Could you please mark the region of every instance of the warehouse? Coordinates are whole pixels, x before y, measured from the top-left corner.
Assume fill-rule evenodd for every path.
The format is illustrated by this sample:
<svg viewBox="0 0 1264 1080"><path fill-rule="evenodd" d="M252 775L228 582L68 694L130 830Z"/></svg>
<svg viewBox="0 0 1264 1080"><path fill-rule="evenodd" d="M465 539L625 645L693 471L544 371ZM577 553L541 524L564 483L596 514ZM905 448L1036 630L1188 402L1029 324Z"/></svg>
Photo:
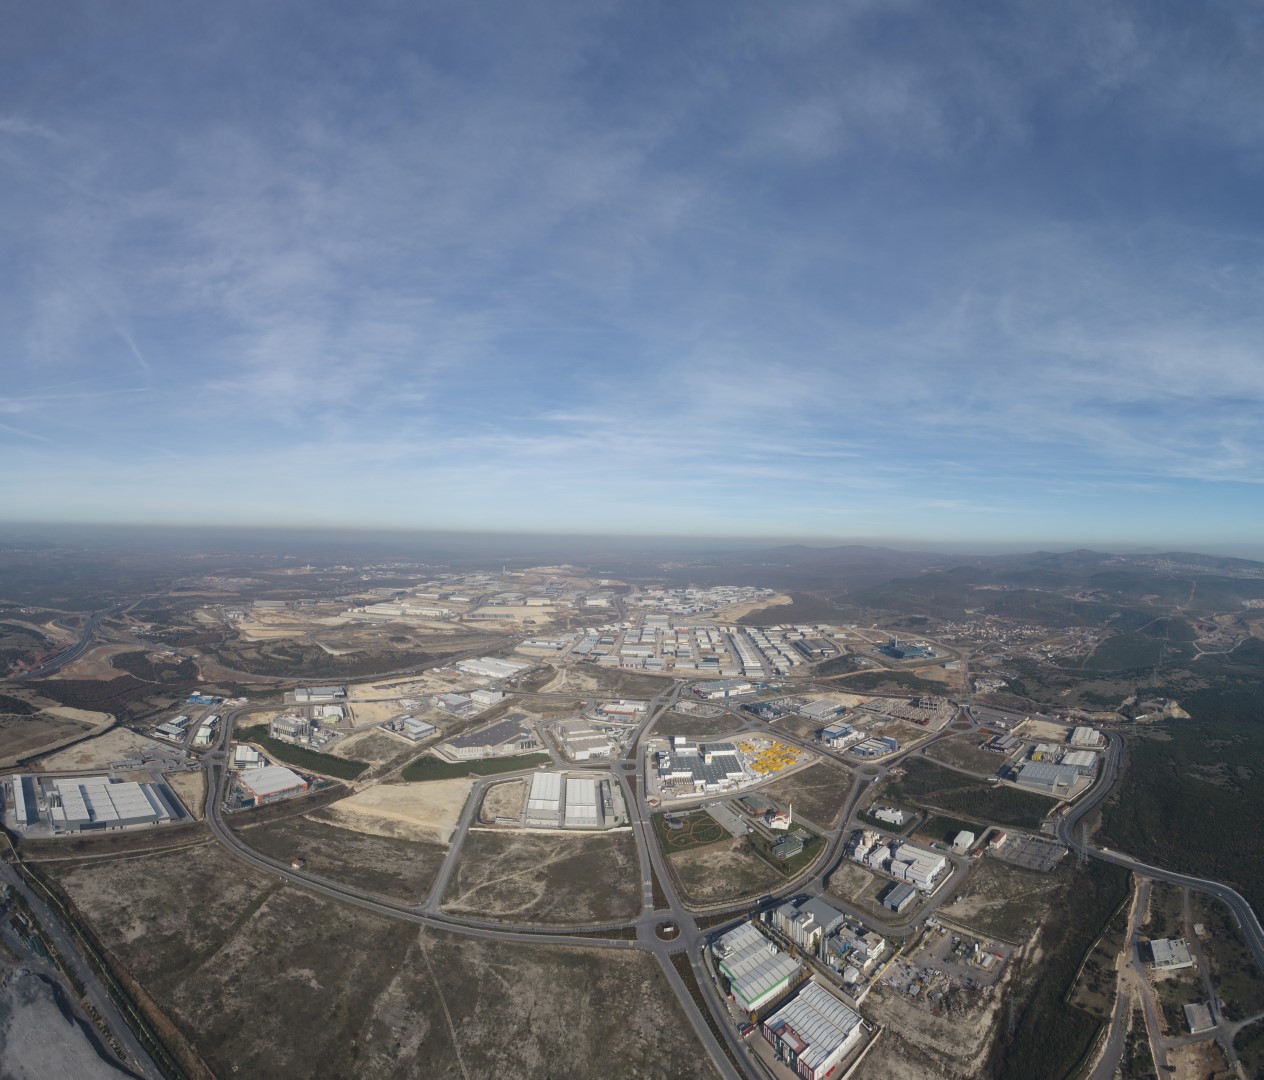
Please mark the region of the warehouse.
<svg viewBox="0 0 1264 1080"><path fill-rule="evenodd" d="M744 923L719 938L714 947L721 972L729 979L732 995L737 1004L748 1013L777 999L788 991L801 969L799 962L777 948L750 923Z"/></svg>
<svg viewBox="0 0 1264 1080"><path fill-rule="evenodd" d="M170 820L174 816L154 789L156 785L127 782L112 782L105 776L75 778L59 778L43 784L48 824L58 833L121 828Z"/></svg>
<svg viewBox="0 0 1264 1080"><path fill-rule="evenodd" d="M1052 795L1062 796L1068 794L1080 776L1078 769L1069 766L1038 762L1024 764L1017 774L1016 783Z"/></svg>
<svg viewBox="0 0 1264 1080"><path fill-rule="evenodd" d="M1064 756L1061 762L1062 766L1076 769L1080 775L1091 775L1096 771L1097 761L1097 756L1092 750L1070 750Z"/></svg>
<svg viewBox="0 0 1264 1080"><path fill-rule="evenodd" d="M716 700L739 696L756 692L756 686L747 679L724 679L699 685L694 688L693 692L696 697L706 700Z"/></svg>
<svg viewBox="0 0 1264 1080"><path fill-rule="evenodd" d="M702 754L682 741L676 744L678 748L675 752L660 752L658 756L659 777L666 793L683 794L719 791L732 788L746 778L746 774L731 744L718 744L703 748Z"/></svg>
<svg viewBox="0 0 1264 1080"><path fill-rule="evenodd" d="M345 687L337 686L328 686L326 687L315 687L297 688L294 692L294 699L296 703L307 703L330 702L347 697Z"/></svg>
<svg viewBox="0 0 1264 1080"><path fill-rule="evenodd" d="M833 699L826 698L811 702L799 708L799 714L807 719L819 722L829 721L847 711L847 706Z"/></svg>
<svg viewBox="0 0 1264 1080"><path fill-rule="evenodd" d="M565 798L565 826L569 828L600 828L603 822L597 794L597 782L589 778L568 777L566 781Z"/></svg>
<svg viewBox="0 0 1264 1080"><path fill-rule="evenodd" d="M238 773L237 782L243 794L257 806L263 805L305 793L309 788L308 782L300 775L286 768L278 766L267 766Z"/></svg>
<svg viewBox="0 0 1264 1080"><path fill-rule="evenodd" d="M383 726L387 730L400 735L413 742L419 741L433 734L438 730L435 725L426 722L409 715L401 715L386 722Z"/></svg>
<svg viewBox="0 0 1264 1080"><path fill-rule="evenodd" d="M605 757L610 755L614 749L609 733L584 720L566 720L557 723L554 728L563 745L566 755L573 761L587 761L594 757Z"/></svg>
<svg viewBox="0 0 1264 1080"><path fill-rule="evenodd" d="M1166 972L1192 968L1194 964L1188 944L1184 939L1157 939L1150 942L1154 970Z"/></svg>
<svg viewBox="0 0 1264 1080"><path fill-rule="evenodd" d="M534 734L523 725L524 714L518 713L480 730L448 741L442 745L443 750L451 756L463 760L497 756L509 756L538 749L539 744Z"/></svg>
<svg viewBox="0 0 1264 1080"><path fill-rule="evenodd" d="M902 913L914 900L917 892L911 884L903 883L897 883L888 888L882 901L885 907L897 913Z"/></svg>
<svg viewBox="0 0 1264 1080"><path fill-rule="evenodd" d="M851 752L855 757L869 759L883 757L900 750L900 744L896 739L890 736L880 736L880 737L868 739L852 748Z"/></svg>
<svg viewBox="0 0 1264 1080"><path fill-rule="evenodd" d="M947 867L947 860L943 855L906 843L900 843L893 847L889 872L898 879L909 883L923 891L930 890L935 880Z"/></svg>
<svg viewBox="0 0 1264 1080"><path fill-rule="evenodd" d="M1070 738L1070 743L1073 747L1082 748L1088 748L1101 747L1104 743L1104 736L1094 728L1086 726L1078 726L1073 729Z"/></svg>
<svg viewBox="0 0 1264 1080"><path fill-rule="evenodd" d="M766 1019L760 1028L764 1037L776 1050L779 1058L805 1080L824 1080L847 1054L859 1044L863 1034L862 1017L814 981L809 981L793 999Z"/></svg>
<svg viewBox="0 0 1264 1080"><path fill-rule="evenodd" d="M561 812L561 774L556 772L538 772L533 775L527 804L526 815L524 824L529 827L558 828Z"/></svg>
<svg viewBox="0 0 1264 1080"><path fill-rule="evenodd" d="M467 674L499 679L513 676L530 669L533 665L525 663L490 657L481 657L476 659L459 661L456 665L457 670Z"/></svg>

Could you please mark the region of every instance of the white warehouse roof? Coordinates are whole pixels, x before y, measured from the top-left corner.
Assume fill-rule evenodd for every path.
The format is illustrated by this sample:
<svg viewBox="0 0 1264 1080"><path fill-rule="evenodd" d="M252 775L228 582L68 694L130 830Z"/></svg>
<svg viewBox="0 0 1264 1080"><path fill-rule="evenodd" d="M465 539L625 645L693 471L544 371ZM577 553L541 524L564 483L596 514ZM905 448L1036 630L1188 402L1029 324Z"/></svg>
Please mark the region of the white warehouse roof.
<svg viewBox="0 0 1264 1080"><path fill-rule="evenodd" d="M239 779L241 784L257 796L261 798L305 785L306 781L301 776L289 769L279 766L267 766L262 768L252 769L240 775Z"/></svg>

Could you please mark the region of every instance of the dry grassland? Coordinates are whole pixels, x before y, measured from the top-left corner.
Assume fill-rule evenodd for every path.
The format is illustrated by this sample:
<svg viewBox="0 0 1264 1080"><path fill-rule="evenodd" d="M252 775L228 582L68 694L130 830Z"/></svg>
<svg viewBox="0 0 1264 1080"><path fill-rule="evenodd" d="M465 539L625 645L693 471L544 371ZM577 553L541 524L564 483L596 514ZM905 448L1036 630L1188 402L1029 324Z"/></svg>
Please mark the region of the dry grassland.
<svg viewBox="0 0 1264 1080"><path fill-rule="evenodd" d="M822 761L760 788L761 793L782 802L792 804L796 815L800 813L810 821L824 827L831 827L837 822L852 786L851 771Z"/></svg>
<svg viewBox="0 0 1264 1080"><path fill-rule="evenodd" d="M443 905L445 911L517 922L551 924L578 922L602 922L633 918L639 913L641 893L635 843L630 831L589 834L554 834L472 830L466 835Z"/></svg>
<svg viewBox="0 0 1264 1080"><path fill-rule="evenodd" d="M745 838L736 839L667 855L667 860L681 887L684 899L693 906L708 906L763 893L784 880L780 874L751 849Z"/></svg>
<svg viewBox="0 0 1264 1080"><path fill-rule="evenodd" d="M111 862L49 866L109 948L167 1011L217 1075L259 1078L344 1077L390 1080L511 1075L522 1080L711 1080L714 1076L655 961L643 952L511 944L424 930L285 887L234 860L215 844L198 849Z"/></svg>
<svg viewBox="0 0 1264 1080"><path fill-rule="evenodd" d="M25 715L6 714L0 716L0 747L3 747L4 756L0 758L0 766L15 764L19 759L46 748L51 749L57 745L74 739L92 730L92 726L66 718L43 714Z"/></svg>
<svg viewBox="0 0 1264 1080"><path fill-rule="evenodd" d="M51 679L88 680L107 681L124 676L125 672L112 666L109 659L115 655L137 651L137 645L103 645L90 648L83 654L50 677Z"/></svg>
<svg viewBox="0 0 1264 1080"><path fill-rule="evenodd" d="M977 999L977 1006L964 1018L960 1015L934 1015L927 1003L912 1000L880 983L871 990L866 1002L870 1013L881 1017L888 1029L856 1075L873 1080L922 1080L929 1077L970 1078L983 1075L992 1041L997 1011L1001 997L995 993Z"/></svg>
<svg viewBox="0 0 1264 1080"><path fill-rule="evenodd" d="M1056 902L1065 885L1065 876L1060 872L1042 873L1012 866L990 857L978 859L953 901L940 909L943 916L985 934L1020 944L1030 939L1045 920L1051 906Z"/></svg>
<svg viewBox="0 0 1264 1080"><path fill-rule="evenodd" d="M324 752L341 758L365 762L371 765L382 764L407 753L414 744L399 736L371 728L370 730L349 735L326 747Z"/></svg>

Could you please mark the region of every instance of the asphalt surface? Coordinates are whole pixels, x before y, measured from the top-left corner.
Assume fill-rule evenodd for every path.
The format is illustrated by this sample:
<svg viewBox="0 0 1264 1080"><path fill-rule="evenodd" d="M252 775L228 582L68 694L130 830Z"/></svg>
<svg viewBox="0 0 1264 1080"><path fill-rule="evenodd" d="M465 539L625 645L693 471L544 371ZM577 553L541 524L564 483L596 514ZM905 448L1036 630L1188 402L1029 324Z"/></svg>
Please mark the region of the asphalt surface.
<svg viewBox="0 0 1264 1080"><path fill-rule="evenodd" d="M120 1064L138 1076L160 1080L163 1075L115 1005L63 921L37 892L29 888L17 870L6 862L0 861L0 877L24 899L59 956L85 988L85 997L127 1056Z"/></svg>

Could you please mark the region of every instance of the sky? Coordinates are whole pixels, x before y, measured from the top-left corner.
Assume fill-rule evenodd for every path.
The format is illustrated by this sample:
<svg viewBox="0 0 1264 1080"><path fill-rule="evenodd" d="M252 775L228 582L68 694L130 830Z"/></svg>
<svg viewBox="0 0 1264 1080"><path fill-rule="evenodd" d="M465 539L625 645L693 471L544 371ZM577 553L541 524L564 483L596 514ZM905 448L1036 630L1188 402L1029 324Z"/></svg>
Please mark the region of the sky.
<svg viewBox="0 0 1264 1080"><path fill-rule="evenodd" d="M510 531L1201 545L1257 543L1264 522L1264 16L1261 3L628 2L522 3L93 3L7 4L0 62L0 511L6 520L382 527Z"/></svg>

